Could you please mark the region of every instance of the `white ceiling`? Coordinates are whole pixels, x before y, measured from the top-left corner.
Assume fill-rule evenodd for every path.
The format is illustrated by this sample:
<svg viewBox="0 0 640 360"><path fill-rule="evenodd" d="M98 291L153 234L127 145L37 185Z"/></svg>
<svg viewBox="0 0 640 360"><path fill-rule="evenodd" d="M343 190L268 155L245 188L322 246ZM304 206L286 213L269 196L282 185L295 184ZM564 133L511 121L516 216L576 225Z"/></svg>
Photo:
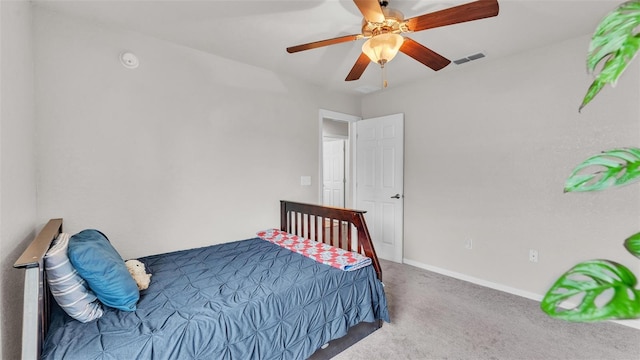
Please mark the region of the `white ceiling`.
<svg viewBox="0 0 640 360"><path fill-rule="evenodd" d="M35 0L36 5L45 7L57 12L90 19L95 22L139 32L245 63L294 76L330 90L357 93L381 87L381 71L376 64L371 63L359 81L347 82L343 81L360 53L363 40L345 43L289 54L284 50L290 46L345 35L360 33L362 16L352 0L230 0L179 0L175 1L129 0ZM438 75L442 76L461 67L471 67L482 61L487 61L582 35L591 34L600 20L623 0L499 0L500 14L496 17L407 34L413 39L451 60L482 52L487 57L462 65L451 64L437 73L403 54L399 55L387 65L388 86L392 87ZM389 0L390 7L400 10L408 18L470 2L469 0Z"/></svg>

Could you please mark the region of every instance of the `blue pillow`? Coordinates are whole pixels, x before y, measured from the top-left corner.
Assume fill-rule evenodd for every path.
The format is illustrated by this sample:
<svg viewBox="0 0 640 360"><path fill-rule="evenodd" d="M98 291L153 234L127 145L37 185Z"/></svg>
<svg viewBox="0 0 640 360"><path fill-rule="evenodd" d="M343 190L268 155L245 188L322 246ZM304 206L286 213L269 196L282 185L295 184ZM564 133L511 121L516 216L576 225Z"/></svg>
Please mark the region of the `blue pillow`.
<svg viewBox="0 0 640 360"><path fill-rule="evenodd" d="M84 279L100 301L105 305L125 311L134 311L139 297L139 291L136 283L126 267L124 261L105 236L99 230L87 229L72 236L69 241L68 250L69 259L80 276Z"/></svg>

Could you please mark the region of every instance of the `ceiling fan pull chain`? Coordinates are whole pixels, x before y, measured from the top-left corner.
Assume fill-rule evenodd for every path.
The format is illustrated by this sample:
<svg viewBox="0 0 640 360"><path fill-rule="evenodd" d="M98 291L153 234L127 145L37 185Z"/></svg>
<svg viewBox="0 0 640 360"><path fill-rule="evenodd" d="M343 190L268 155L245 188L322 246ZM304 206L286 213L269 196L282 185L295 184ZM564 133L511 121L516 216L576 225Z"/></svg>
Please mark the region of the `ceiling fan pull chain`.
<svg viewBox="0 0 640 360"><path fill-rule="evenodd" d="M381 64L382 81L382 85L383 89L387 87L388 85L386 73L386 68L384 63Z"/></svg>

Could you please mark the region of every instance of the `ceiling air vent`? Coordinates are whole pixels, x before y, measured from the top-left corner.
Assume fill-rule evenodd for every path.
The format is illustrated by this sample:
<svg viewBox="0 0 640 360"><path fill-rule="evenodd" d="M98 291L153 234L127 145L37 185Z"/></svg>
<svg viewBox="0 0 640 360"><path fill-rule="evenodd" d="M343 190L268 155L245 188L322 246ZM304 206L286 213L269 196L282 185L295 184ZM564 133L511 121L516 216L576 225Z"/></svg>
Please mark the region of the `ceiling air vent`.
<svg viewBox="0 0 640 360"><path fill-rule="evenodd" d="M453 61L456 65L458 65L469 62L469 61L476 60L482 58L483 58L486 56L482 53L475 53L477 54L470 55L466 57L458 59Z"/></svg>

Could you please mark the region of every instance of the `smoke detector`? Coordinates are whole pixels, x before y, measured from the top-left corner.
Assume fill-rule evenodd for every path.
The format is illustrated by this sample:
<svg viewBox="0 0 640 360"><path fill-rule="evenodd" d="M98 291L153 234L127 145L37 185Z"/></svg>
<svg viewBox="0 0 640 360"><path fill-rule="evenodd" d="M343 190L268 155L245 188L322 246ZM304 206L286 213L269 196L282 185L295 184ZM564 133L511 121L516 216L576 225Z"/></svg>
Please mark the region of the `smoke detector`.
<svg viewBox="0 0 640 360"><path fill-rule="evenodd" d="M130 52L124 52L120 54L120 60L122 64L125 68L132 69L136 69L139 65L139 61L137 57L137 56Z"/></svg>

